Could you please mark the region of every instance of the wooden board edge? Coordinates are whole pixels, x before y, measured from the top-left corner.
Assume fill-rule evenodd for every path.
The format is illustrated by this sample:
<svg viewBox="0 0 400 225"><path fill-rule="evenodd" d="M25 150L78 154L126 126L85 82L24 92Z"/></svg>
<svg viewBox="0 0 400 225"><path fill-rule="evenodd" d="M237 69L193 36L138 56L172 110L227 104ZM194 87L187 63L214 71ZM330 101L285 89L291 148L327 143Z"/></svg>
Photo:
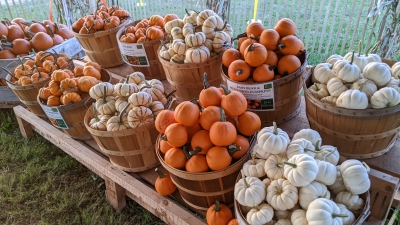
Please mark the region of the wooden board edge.
<svg viewBox="0 0 400 225"><path fill-rule="evenodd" d="M73 139L56 128L41 119L29 111L19 106L13 108L16 115L32 125L39 134L48 140L91 170L97 174L103 174L126 190L134 200L140 200L138 203L168 224L185 225L205 225L205 223L167 198L160 195L135 178L115 167L108 161L98 155L84 145Z"/></svg>

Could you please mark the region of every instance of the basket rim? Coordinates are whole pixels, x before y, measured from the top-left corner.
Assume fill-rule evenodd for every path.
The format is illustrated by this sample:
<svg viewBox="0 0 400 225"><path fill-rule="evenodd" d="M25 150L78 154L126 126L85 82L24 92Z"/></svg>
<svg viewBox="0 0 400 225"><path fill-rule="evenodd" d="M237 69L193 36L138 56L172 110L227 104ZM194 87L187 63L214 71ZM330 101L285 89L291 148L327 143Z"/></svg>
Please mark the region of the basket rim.
<svg viewBox="0 0 400 225"><path fill-rule="evenodd" d="M233 164L222 170L206 172L198 173L189 172L177 169L172 167L167 164L161 156L159 148L160 140L160 139L162 135L161 132L157 139L155 148L156 154L159 160L163 167L171 173L176 176L180 175L184 175L187 180L199 180L199 178L202 178L206 176L220 174L226 174L226 171L230 170L235 167L239 166L241 162L245 161L251 150L254 146L256 142L256 138L257 134L252 135L249 140L250 144L249 150L238 160ZM186 178L188 176L194 179L192 179Z"/></svg>
<svg viewBox="0 0 400 225"><path fill-rule="evenodd" d="M313 96L308 89L307 82L309 80L310 80L313 73L313 71L316 66L314 66L304 73L303 78L303 85L304 95L306 99L308 98L315 106L323 110L331 112L348 116L357 117L361 116L365 117L370 116L383 116L399 112L400 110L400 103L396 106L387 108L375 109L364 109L360 110L354 109L349 109L338 107L325 103L322 102Z"/></svg>
<svg viewBox="0 0 400 225"><path fill-rule="evenodd" d="M116 32L118 32L121 27L131 22L131 17L128 18L128 19L118 26L108 30L104 30L100 31L90 34L81 34L77 33L71 29L71 31L76 38L80 38L99 37L103 36Z"/></svg>

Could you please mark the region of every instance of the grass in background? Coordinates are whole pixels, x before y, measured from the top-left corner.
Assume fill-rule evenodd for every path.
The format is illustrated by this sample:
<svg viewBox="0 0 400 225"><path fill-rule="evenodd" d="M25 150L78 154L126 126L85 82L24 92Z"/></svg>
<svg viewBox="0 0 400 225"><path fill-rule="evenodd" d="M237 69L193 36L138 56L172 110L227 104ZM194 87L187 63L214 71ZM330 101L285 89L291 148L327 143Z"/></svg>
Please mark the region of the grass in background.
<svg viewBox="0 0 400 225"><path fill-rule="evenodd" d="M120 211L116 211L106 202L104 181L67 154L39 135L25 140L21 135L15 117L11 110L0 110L0 223L5 225L18 224L24 225L29 224L53 225L96 224L135 225L166 224L132 200L127 200L127 207Z"/></svg>

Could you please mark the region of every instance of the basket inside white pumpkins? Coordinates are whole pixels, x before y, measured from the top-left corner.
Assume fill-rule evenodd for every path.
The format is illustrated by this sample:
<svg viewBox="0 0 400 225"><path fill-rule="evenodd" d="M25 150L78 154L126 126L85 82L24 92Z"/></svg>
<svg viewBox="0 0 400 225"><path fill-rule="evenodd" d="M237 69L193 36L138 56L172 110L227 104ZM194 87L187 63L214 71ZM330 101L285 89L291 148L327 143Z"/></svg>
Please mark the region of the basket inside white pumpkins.
<svg viewBox="0 0 400 225"><path fill-rule="evenodd" d="M360 52L361 40L358 46L358 53L352 52L347 53L344 57L335 54L331 56L323 63L319 64L313 68L312 79L313 85L308 88L308 91L316 98L322 102L339 107L350 109L378 109L397 106L400 102L400 62L395 63L392 67L382 61L381 57L376 54L369 54L369 48L363 56Z"/></svg>
<svg viewBox="0 0 400 225"><path fill-rule="evenodd" d="M316 224L324 225L331 224L342 224L346 225L361 224L369 214L369 190L371 183L368 176L369 168L365 163L353 159L344 161L339 165L339 153L334 146L322 145L322 139L318 132L311 129L303 129L296 133L291 141L286 132L277 127L274 122L274 126L263 128L257 135L257 145L253 148L252 159L245 163L242 170L242 176L238 177L234 193L236 201L235 208L239 224L279 224L283 225Z"/></svg>
<svg viewBox="0 0 400 225"><path fill-rule="evenodd" d="M165 24L165 30L171 36L172 42L167 44L163 43L159 50L159 58L175 63L201 63L205 62L210 58L221 54L225 48L227 48L231 45L233 33L232 27L221 19L214 11L206 9L200 12L194 10L190 11L186 10L186 14L183 19L175 19Z"/></svg>

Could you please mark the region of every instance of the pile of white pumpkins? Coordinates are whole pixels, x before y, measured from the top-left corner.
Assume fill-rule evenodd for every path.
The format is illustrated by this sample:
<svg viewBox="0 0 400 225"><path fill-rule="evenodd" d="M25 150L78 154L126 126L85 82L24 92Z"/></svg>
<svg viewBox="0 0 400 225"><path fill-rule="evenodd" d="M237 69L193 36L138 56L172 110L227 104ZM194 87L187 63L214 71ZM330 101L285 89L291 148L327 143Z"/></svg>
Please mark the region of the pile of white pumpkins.
<svg viewBox="0 0 400 225"><path fill-rule="evenodd" d="M333 55L329 57L325 63L318 64L314 69L312 77L313 85L309 87L310 93L322 102L339 107L350 109L365 109L369 108L376 109L397 106L400 102L400 62L398 62L391 67L381 61L381 57L376 54L368 54L368 49L365 55L359 53L349 52L343 57L339 55ZM360 49L361 41L358 48Z"/></svg>
<svg viewBox="0 0 400 225"><path fill-rule="evenodd" d="M346 160L341 165L337 165L339 161L339 154L335 146L322 145L319 133L311 129L303 129L296 133L291 141L286 132L276 127L275 122L273 126L263 128L257 135L258 144L253 148L252 159L245 163L242 169L242 178L235 185L234 194L235 198L240 205L240 209L250 225L262 225L272 223L276 225L351 225L363 209L364 201L360 195L368 191L370 187L370 181L368 176L369 168L366 164L356 160Z"/></svg>
<svg viewBox="0 0 400 225"><path fill-rule="evenodd" d="M209 58L220 54L226 47L230 46L233 33L232 27L221 19L213 10L204 10L200 12L193 11L187 12L183 19L177 19L167 22L164 27L166 32L170 35L172 42L167 44L163 44L159 52L159 57L174 63L201 63L206 62Z"/></svg>
<svg viewBox="0 0 400 225"><path fill-rule="evenodd" d="M154 122L156 117L166 106L168 101L164 92L164 87L161 81L154 79L147 81L143 73L139 72L134 72L115 85L107 82L99 83L94 86L89 90L89 95L97 101L93 104L94 118L90 120L89 125L92 129L103 131L116 131L137 128Z"/></svg>

